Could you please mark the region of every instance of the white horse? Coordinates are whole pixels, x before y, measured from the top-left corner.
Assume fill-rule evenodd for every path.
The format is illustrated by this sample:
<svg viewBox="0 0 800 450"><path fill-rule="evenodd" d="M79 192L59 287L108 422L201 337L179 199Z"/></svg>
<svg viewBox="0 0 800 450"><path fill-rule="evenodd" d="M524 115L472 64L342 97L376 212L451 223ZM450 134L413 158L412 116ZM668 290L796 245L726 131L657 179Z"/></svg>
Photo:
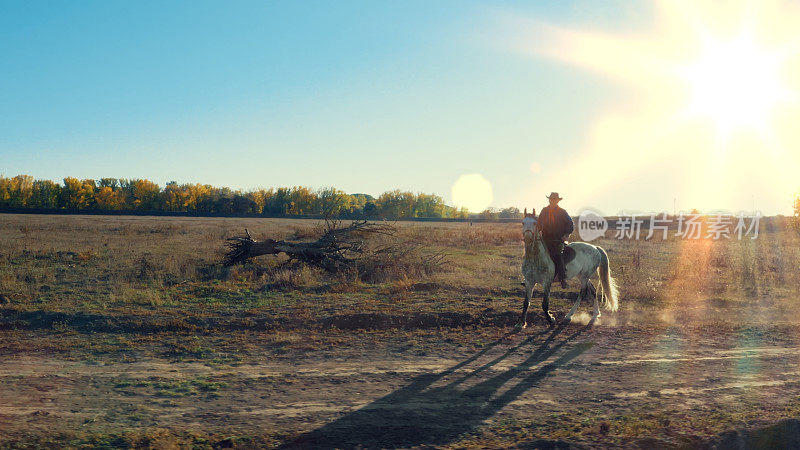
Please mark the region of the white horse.
<svg viewBox="0 0 800 450"><path fill-rule="evenodd" d="M613 311L618 310L618 291L615 280L611 277L607 253L600 247L583 242L575 242L565 246L575 251L575 257L565 264L566 279L578 277L582 286L579 295L572 308L563 320L568 324L581 301L588 293L594 297L594 311L591 321L594 322L600 315L597 291L591 283L590 279L594 273L598 273L602 287L602 294L607 309ZM537 282L543 286L543 296L542 307L546 318L551 324L556 321L549 311L549 295L555 272L555 266L544 245L536 226L536 219L534 215L528 214L526 208L523 220L523 236L525 244L525 251L522 266L522 272L525 282L525 296L521 319L515 329L521 329L527 326L527 313L534 286Z"/></svg>

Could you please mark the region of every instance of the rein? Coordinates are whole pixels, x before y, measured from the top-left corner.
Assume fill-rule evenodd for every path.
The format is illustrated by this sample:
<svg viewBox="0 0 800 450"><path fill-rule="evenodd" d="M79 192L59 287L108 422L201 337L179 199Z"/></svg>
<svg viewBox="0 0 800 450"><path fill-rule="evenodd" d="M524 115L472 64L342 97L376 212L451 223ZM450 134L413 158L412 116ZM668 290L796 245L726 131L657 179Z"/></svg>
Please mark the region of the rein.
<svg viewBox="0 0 800 450"><path fill-rule="evenodd" d="M537 232L531 232L532 236L533 236L529 245L526 241L525 248L526 254L530 254L531 260L532 258L534 262L538 262L539 258L539 250L538 245L539 237Z"/></svg>

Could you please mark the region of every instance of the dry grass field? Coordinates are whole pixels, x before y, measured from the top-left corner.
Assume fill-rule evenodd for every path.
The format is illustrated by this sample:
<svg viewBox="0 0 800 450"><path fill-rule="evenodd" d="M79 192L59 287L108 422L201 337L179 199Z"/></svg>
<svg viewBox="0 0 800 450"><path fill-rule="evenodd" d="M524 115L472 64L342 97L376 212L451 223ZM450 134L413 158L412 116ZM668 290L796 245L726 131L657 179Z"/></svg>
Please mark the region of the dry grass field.
<svg viewBox="0 0 800 450"><path fill-rule="evenodd" d="M800 386L800 235L785 221L775 219L763 224L758 239L637 241L612 239L612 233L593 242L607 250L621 291L620 309L587 326L590 305L584 304L570 325L547 327L535 299L527 331L510 333L522 308L520 224L470 223L398 223L398 237L447 254L447 264L430 275L398 267L371 281L329 275L317 269L288 267L282 257L261 257L244 266L221 267L226 239L249 229L255 239L311 239L321 230L319 222L299 220L12 215L2 214L0 224L0 448L72 447L102 448L407 447L704 447L738 442L766 447L799 438ZM555 289L550 310L562 319L578 290L575 280L567 292Z"/></svg>

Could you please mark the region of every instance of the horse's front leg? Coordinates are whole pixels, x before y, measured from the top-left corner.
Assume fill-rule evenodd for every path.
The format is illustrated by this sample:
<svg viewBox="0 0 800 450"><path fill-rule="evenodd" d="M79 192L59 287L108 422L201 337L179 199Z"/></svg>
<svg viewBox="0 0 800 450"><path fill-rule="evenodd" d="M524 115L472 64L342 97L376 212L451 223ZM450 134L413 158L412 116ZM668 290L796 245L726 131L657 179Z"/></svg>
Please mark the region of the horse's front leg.
<svg viewBox="0 0 800 450"><path fill-rule="evenodd" d="M545 317L550 324L554 324L555 320L554 316L549 312L549 296L551 284L549 283L543 286L543 294L542 307Z"/></svg>
<svg viewBox="0 0 800 450"><path fill-rule="evenodd" d="M519 330L523 329L527 327L527 312L532 294L534 282L526 280L525 285L525 298L523 304L522 314L519 323L515 326L515 330Z"/></svg>

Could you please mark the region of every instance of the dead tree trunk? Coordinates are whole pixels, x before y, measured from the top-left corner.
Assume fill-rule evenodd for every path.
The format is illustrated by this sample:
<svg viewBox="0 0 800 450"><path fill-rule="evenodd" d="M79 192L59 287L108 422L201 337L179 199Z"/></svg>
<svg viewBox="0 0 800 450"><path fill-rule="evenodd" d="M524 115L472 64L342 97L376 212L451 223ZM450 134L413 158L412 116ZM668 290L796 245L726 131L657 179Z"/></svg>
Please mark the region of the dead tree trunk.
<svg viewBox="0 0 800 450"><path fill-rule="evenodd" d="M323 269L329 272L337 272L354 268L357 260L363 252L366 234L379 234L392 235L396 231L392 225L377 223L370 223L366 221L352 222L348 227L340 227L338 221L326 221L326 230L316 242L291 242L269 239L256 242L245 228L246 236L229 238L228 249L222 265L229 266L245 262L249 259L257 256L284 253L292 259L306 263Z"/></svg>

